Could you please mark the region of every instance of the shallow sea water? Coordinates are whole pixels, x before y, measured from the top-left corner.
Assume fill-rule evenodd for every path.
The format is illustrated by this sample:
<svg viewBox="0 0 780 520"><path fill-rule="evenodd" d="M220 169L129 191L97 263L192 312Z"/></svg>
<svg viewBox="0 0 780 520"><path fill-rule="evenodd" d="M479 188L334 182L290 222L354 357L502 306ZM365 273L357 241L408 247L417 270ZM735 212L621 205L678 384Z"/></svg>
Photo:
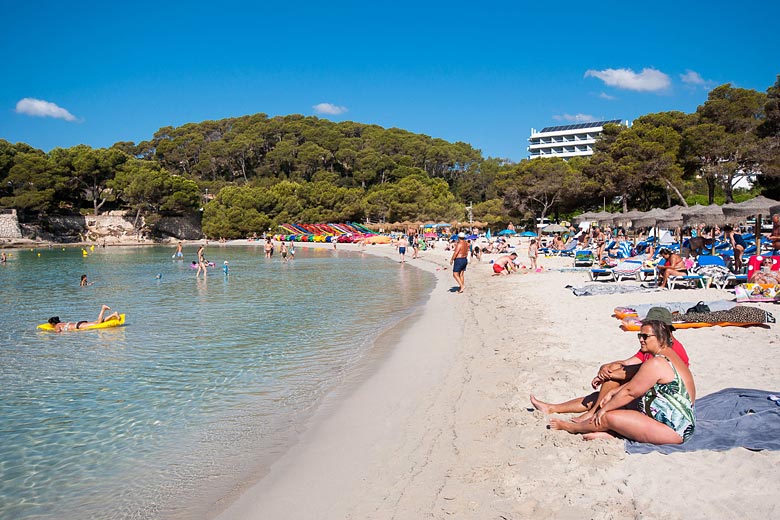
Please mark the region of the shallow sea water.
<svg viewBox="0 0 780 520"><path fill-rule="evenodd" d="M366 358L379 334L416 311L434 285L434 276L421 270L355 252L297 248L295 261L265 260L261 247L221 247L207 246L206 256L217 263L206 279L197 279L189 265L197 248L187 246L184 261L171 259L172 247L98 248L84 256L78 247L13 251L9 261L0 270L0 518L28 519L111 518L199 518L219 500L285 450L322 398L339 385ZM56 314L64 321L94 320L103 302L128 316L125 327L58 334L37 331L36 326ZM95 284L82 289L77 282L84 273ZM222 261L229 260L230 276L222 273Z"/></svg>

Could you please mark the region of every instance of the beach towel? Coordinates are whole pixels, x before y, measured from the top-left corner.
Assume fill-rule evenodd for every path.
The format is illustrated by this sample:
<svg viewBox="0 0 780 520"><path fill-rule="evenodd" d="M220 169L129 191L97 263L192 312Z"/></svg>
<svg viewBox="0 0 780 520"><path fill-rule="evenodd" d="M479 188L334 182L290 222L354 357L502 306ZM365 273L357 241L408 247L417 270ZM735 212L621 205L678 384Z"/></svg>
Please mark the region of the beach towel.
<svg viewBox="0 0 780 520"><path fill-rule="evenodd" d="M694 267L691 271L694 274L700 275L711 279L713 284L717 287L725 286L732 274L725 266L717 265L701 265Z"/></svg>
<svg viewBox="0 0 780 520"><path fill-rule="evenodd" d="M742 447L753 451L768 450L780 450L780 404L771 396L780 396L780 392L774 392L752 389L728 388L695 400L696 425L693 436L682 445L655 445L625 440L625 452L632 454L657 452L665 454L703 450L722 451L738 447Z"/></svg>
<svg viewBox="0 0 780 520"><path fill-rule="evenodd" d="M589 284L581 287L577 287L569 285L565 287L571 289L575 296L588 296L610 294L630 293L649 292L656 292L662 290L662 289L655 287L647 287L639 285L611 284Z"/></svg>
<svg viewBox="0 0 780 520"><path fill-rule="evenodd" d="M651 307L662 307L666 308L673 314L684 314L688 308L694 306L698 302L665 302L661 303L640 304L621 307L621 309L632 309L636 315L642 317L646 316ZM704 303L709 306L711 311L730 310L736 306L735 302L728 300L705 301Z"/></svg>
<svg viewBox="0 0 780 520"><path fill-rule="evenodd" d="M688 312L673 317L673 322L700 323L740 323L763 324L775 323L775 319L770 312L754 307L738 305L728 310L705 312Z"/></svg>
<svg viewBox="0 0 780 520"><path fill-rule="evenodd" d="M735 286L736 301L740 302L775 302L780 300L780 285L770 284L745 283Z"/></svg>

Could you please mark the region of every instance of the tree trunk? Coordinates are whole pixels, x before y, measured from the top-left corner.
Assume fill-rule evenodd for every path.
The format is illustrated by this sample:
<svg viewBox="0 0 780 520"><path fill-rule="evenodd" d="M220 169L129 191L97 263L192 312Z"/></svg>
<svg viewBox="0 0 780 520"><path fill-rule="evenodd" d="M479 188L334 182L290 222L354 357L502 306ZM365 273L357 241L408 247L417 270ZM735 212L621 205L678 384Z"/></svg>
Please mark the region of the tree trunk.
<svg viewBox="0 0 780 520"><path fill-rule="evenodd" d="M674 192L681 203L685 207L689 207L683 196L674 184L669 181L668 179L664 179L665 183L666 183L668 188ZM667 205L671 206L671 200L669 200ZM669 197L669 191L667 191L667 197Z"/></svg>

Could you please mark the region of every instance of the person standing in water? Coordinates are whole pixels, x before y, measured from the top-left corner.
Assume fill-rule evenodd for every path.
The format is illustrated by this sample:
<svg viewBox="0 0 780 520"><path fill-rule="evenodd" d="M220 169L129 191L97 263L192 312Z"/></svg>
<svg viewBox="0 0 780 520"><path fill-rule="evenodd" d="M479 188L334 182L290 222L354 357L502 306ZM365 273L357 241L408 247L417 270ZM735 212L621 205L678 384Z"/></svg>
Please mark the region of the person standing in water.
<svg viewBox="0 0 780 520"><path fill-rule="evenodd" d="M183 257L182 244L180 241L177 246L176 252L174 253L173 257L176 258L181 258Z"/></svg>
<svg viewBox="0 0 780 520"><path fill-rule="evenodd" d="M200 245L199 249L197 250L198 264L196 275L197 279L202 271L204 275L204 279L207 275L207 265L206 260L204 254L204 246Z"/></svg>
<svg viewBox="0 0 780 520"><path fill-rule="evenodd" d="M280 252L283 262L287 262L288 260L287 255L288 257L288 250L286 245L283 240L280 245Z"/></svg>

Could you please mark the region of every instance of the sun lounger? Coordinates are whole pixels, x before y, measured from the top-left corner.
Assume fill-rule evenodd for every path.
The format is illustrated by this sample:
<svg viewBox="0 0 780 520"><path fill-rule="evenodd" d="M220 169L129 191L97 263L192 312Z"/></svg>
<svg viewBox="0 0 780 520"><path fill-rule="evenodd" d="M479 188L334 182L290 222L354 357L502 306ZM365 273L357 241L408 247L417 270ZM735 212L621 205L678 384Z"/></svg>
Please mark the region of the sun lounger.
<svg viewBox="0 0 780 520"><path fill-rule="evenodd" d="M669 276L667 284L670 289L674 289L679 286L683 286L691 288L704 288L706 282L704 276L695 274L685 274L687 275Z"/></svg>
<svg viewBox="0 0 780 520"><path fill-rule="evenodd" d="M577 267L591 266L594 261L593 252L589 250L583 251L577 251L574 256L574 266Z"/></svg>

